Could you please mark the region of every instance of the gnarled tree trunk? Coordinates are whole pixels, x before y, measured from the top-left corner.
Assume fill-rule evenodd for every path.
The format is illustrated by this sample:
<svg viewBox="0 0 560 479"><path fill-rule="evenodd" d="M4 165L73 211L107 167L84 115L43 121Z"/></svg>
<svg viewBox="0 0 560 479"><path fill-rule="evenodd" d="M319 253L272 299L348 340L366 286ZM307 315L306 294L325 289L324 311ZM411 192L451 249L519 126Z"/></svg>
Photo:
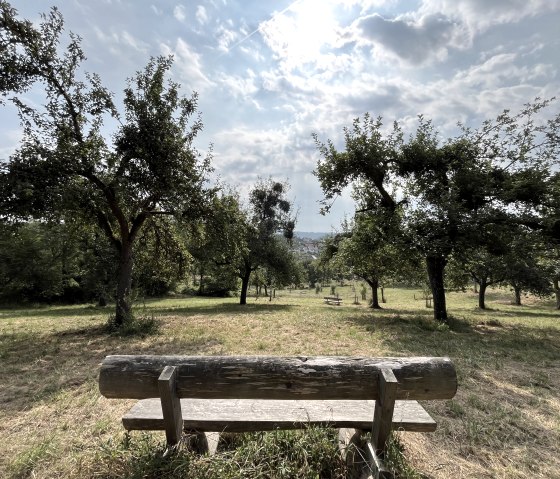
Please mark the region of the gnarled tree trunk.
<svg viewBox="0 0 560 479"><path fill-rule="evenodd" d="M372 291L372 300L370 306L372 308L377 309L381 309L381 307L379 303L378 292L379 281L377 279L373 278L374 279L368 279L366 280Z"/></svg>
<svg viewBox="0 0 560 479"><path fill-rule="evenodd" d="M240 296L240 305L245 305L247 301L247 294L249 283L251 271L250 268L247 268L241 277L242 281Z"/></svg>
<svg viewBox="0 0 560 479"><path fill-rule="evenodd" d="M133 258L132 242L123 242L120 252L117 289L116 294L116 306L115 323L117 326L121 326L131 319L131 294L132 280Z"/></svg>
<svg viewBox="0 0 560 479"><path fill-rule="evenodd" d="M427 256L426 259L427 270L433 299L434 309L434 319L441 322L448 322L444 283L444 270L447 263L447 258L443 256Z"/></svg>
<svg viewBox="0 0 560 479"><path fill-rule="evenodd" d="M486 309L485 304L485 296L486 290L488 285L485 279L484 279L480 281L479 286L478 298L479 306L480 309Z"/></svg>
<svg viewBox="0 0 560 479"><path fill-rule="evenodd" d="M522 305L521 300L521 287L514 285L515 303L515 305L519 305L518 306Z"/></svg>

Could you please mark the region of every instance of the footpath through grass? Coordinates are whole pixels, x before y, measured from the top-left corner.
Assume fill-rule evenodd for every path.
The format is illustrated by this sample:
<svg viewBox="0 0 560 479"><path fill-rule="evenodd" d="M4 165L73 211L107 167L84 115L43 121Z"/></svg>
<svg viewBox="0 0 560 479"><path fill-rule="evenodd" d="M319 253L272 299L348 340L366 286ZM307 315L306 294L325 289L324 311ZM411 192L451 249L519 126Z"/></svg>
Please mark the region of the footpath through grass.
<svg viewBox="0 0 560 479"><path fill-rule="evenodd" d="M104 326L111 309L82 306L0 309L0 477L15 478L101 477L280 478L344 478L346 473L338 457L334 431L317 430L228 436L216 457L199 457L185 450L174 458L163 459L164 433L124 433L119 418L134 401L102 399L97 388L98 365L107 354L306 355L406 356L413 355L451 356L457 368L460 388L454 400L423 403L439 424L436 433L400 433L392 457L402 477L455 478L551 478L560 477L560 316L550 301L528 301L526 306L512 306L509 292L497 290L488 295L488 311L477 310L476 296L470 293L450 293L448 307L453 320L450 327L435 324L416 290L388 290L383 311L352 304L354 295L349 288L340 290L343 306L327 306L314 291L281 291L273 301L251 298L244 308L236 304L236 299L179 298L150 301L138 308L160 320L159 333L144 337L120 337L107 334Z"/></svg>

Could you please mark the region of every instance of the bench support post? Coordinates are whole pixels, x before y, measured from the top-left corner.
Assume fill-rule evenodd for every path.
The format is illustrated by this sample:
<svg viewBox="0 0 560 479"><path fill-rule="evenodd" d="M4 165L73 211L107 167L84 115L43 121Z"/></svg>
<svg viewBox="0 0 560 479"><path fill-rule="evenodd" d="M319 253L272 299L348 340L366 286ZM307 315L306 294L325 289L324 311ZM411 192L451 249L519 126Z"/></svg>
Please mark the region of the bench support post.
<svg viewBox="0 0 560 479"><path fill-rule="evenodd" d="M392 370L384 368L379 371L378 381L379 397L376 401L375 406L371 441L366 446L366 453L373 469L376 479L389 479L393 477L392 473L384 467L383 460L386 449L387 441L391 432L398 382Z"/></svg>
<svg viewBox="0 0 560 479"><path fill-rule="evenodd" d="M166 366L158 379L158 386L162 409L165 428L167 443L170 447L177 445L181 439L183 426L182 414L180 400L176 393L176 383L177 369L173 366Z"/></svg>
<svg viewBox="0 0 560 479"><path fill-rule="evenodd" d="M391 430L398 383L392 369L380 369L379 376L379 399L375 401L375 406L372 435L372 442L376 449L383 454L385 450L387 440L389 437Z"/></svg>

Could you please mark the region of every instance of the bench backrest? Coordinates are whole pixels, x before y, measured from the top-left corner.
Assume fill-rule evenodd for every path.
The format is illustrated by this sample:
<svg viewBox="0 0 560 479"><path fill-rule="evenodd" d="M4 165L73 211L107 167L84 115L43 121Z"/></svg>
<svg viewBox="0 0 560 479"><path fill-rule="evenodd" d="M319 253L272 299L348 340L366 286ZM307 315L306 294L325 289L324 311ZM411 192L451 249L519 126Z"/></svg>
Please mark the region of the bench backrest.
<svg viewBox="0 0 560 479"><path fill-rule="evenodd" d="M101 366L99 382L100 391L106 398L120 398L141 399L159 397L158 378L166 366L176 366L176 395L181 398L264 399L379 399L379 376L381 371L389 369L393 371L398 383L395 399L450 399L456 394L457 380L455 369L449 358L434 357L384 358L342 357L282 357L236 356L159 356L137 355L114 355L106 357Z"/></svg>

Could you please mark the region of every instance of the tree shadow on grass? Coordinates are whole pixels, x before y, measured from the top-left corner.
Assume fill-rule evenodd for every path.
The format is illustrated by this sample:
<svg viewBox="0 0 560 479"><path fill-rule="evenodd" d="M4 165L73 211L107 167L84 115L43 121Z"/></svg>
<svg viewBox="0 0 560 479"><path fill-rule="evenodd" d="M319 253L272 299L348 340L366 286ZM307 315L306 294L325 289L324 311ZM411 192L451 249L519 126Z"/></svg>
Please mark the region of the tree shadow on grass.
<svg viewBox="0 0 560 479"><path fill-rule="evenodd" d="M179 307L146 307L145 312L156 315L165 314L181 315L185 317L197 315L213 315L217 314L234 315L263 314L292 311L296 306L291 305L268 303L253 303L244 305L240 305L236 303L224 302L224 303Z"/></svg>
<svg viewBox="0 0 560 479"><path fill-rule="evenodd" d="M371 316L359 315L346 317L345 321L355 324L370 333L376 333L376 337L390 350L408 355L447 356L462 358L476 357L490 364L495 361L497 352L504 358L513 358L531 363L537 360L556 359L560 357L560 328L539 328L517 324L513 325L494 324L490 321L477 324L461 318L451 318L449 325L441 324L425 316L402 310L375 311Z"/></svg>
<svg viewBox="0 0 560 479"><path fill-rule="evenodd" d="M34 306L24 307L4 308L0 309L0 317L5 316L12 318L21 318L50 317L55 317L59 318L66 317L83 317L104 315L108 315L114 311L114 306L108 306L100 307L91 305L59 306L46 305L44 306Z"/></svg>
<svg viewBox="0 0 560 479"><path fill-rule="evenodd" d="M108 334L105 325L95 325L45 333L31 332L11 332L3 334L0 339L0 356L3 366L0 370L0 383L4 386L0 390L0 409L11 412L26 410L43 401L48 402L56 399L59 395L79 388L89 383L93 388L97 383L99 366L105 356L112 354L171 354L202 355L211 353L223 343L219 338L212 336L204 336L193 338L178 338L158 336L157 341L145 341L137 337L120 337Z"/></svg>

